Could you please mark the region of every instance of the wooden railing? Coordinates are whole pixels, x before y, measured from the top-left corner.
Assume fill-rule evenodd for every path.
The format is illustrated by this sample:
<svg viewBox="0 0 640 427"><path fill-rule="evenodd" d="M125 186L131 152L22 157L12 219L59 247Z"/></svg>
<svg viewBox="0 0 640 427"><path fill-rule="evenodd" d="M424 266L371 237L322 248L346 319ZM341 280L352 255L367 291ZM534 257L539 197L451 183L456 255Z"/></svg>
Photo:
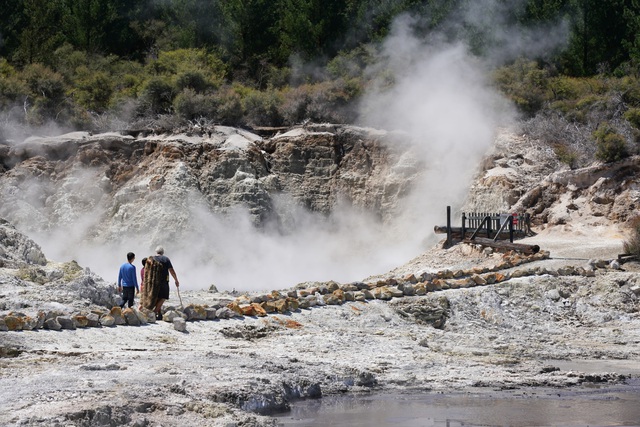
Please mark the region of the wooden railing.
<svg viewBox="0 0 640 427"><path fill-rule="evenodd" d="M451 209L448 205L447 210L447 227L437 226L433 228L436 233L447 233L447 246L450 247L453 243L454 238L460 241L467 240L472 240L481 235L494 241L508 236L510 242L513 243L514 236L523 237L531 233L530 222L530 215L525 213L500 213L478 212L462 212L461 217L462 227L455 227L451 225Z"/></svg>

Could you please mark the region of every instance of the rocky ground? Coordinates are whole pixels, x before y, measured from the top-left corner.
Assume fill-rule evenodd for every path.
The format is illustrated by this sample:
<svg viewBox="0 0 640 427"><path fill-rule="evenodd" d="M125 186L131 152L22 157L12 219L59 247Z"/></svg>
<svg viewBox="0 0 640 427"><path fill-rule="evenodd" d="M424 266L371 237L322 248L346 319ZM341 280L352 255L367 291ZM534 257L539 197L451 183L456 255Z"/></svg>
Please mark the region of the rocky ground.
<svg viewBox="0 0 640 427"><path fill-rule="evenodd" d="M551 249L548 255L516 266L503 262L509 257L461 244L447 250L435 247L388 274L364 279L362 284L383 285L396 291L404 284L441 283L421 296L397 295L387 299L372 298L291 310L223 319L188 321L184 331L180 322L161 321L140 326L84 327L56 330L43 329L1 332L0 385L0 425L98 425L165 426L194 425L226 426L277 425L267 414L287 409L291 401L348 392L393 391L454 391L474 387L504 389L540 386L567 387L587 383L614 383L640 375L640 369L629 368L640 359L639 267L636 263L610 264L620 251L620 236L610 231L597 238L548 229L526 240ZM62 287L48 289L45 294L52 298L46 307L44 285L17 281L14 269L4 268L0 277L5 316L8 310L31 312L38 308L78 311L94 306L90 296L78 297L78 289L102 286L99 279L80 269L70 292ZM255 295L237 296L212 290L181 292L183 307L194 305L217 307ZM587 373L558 367L571 358L619 362ZM499 283L473 285L463 278L471 270L483 277L496 272L504 275ZM297 295L302 295L302 289L337 286L317 283L298 286ZM181 311L174 289L170 307ZM43 272L60 271L62 266L48 267Z"/></svg>
<svg viewBox="0 0 640 427"><path fill-rule="evenodd" d="M473 389L501 390L617 383L640 377L640 317L639 313L640 267L636 262L618 263L627 221L635 215L639 194L636 188L640 158L572 171L554 161L553 151L518 135L500 135L472 185L464 210L519 211L532 214L534 234L518 242L540 246L539 254L500 253L474 245L460 244L444 250L439 244L388 272L350 283L312 282L270 292L237 293L183 289L179 298L174 287L163 320L157 322L143 312L110 310L119 301L112 284L78 263L49 261L38 245L13 227L40 217L48 209L64 220L79 192L63 186L77 181L102 186L104 179L71 180L65 170L96 158L106 165L130 148L136 152L136 159L156 165L146 171L160 174L175 156L192 161L201 185L219 164L237 172L253 164L249 160L236 162L235 151L223 149L238 142L231 131L223 143L204 141L211 153L211 164L203 169L196 145L182 141L121 141L122 136L48 146L54 153L25 153L20 163L5 163L3 194L15 197L0 210L13 216L0 226L0 425L57 426L266 426L278 424L269 414L285 410L297 399L314 399L330 395L384 391L448 392ZM266 158L283 149L292 166L305 158L320 159L320 154L301 155L315 147L346 147L346 151L325 149L327 161L312 163L329 167L337 154L345 171L328 183L363 190L353 196L366 207L370 196L385 204L384 188L398 188L388 182L388 162L405 171L403 160L372 149L377 144L322 131L312 137L329 139L326 145L290 139L247 152ZM107 169L111 185L119 184L113 206L130 206L128 213L103 224L101 230L145 215L135 203L137 190L153 203L154 181L138 186L131 169ZM47 198L38 198L20 184L49 173L52 186ZM297 174L273 165L261 182L231 173L226 182L268 184L274 169L282 181ZM328 201L312 173L308 182L286 184ZM187 181L170 172L160 184L170 195ZM66 161L56 160L65 147L77 147ZM361 150L378 154L372 163L362 162ZM367 181L368 168L377 164L373 181ZM381 191L366 190L374 181ZM361 186L347 184L355 175ZM81 208L88 212L95 208L90 202ZM210 146L220 147L219 160ZM100 147L118 155L100 154Z"/></svg>

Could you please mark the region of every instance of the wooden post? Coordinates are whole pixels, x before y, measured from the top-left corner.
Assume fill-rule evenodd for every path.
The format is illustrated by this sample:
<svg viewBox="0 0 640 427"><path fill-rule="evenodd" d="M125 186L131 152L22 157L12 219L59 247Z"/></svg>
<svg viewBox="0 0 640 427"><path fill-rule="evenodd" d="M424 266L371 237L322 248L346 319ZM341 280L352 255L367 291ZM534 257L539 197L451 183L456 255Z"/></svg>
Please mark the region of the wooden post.
<svg viewBox="0 0 640 427"><path fill-rule="evenodd" d="M464 212L462 212L462 238L463 240L466 236L466 216Z"/></svg>
<svg viewBox="0 0 640 427"><path fill-rule="evenodd" d="M448 248L452 246L452 242L451 223L451 207L447 205L447 239L446 243L447 247Z"/></svg>
<svg viewBox="0 0 640 427"><path fill-rule="evenodd" d="M509 234L510 242L513 243L514 230L513 223L513 215L511 215L508 217L509 225Z"/></svg>

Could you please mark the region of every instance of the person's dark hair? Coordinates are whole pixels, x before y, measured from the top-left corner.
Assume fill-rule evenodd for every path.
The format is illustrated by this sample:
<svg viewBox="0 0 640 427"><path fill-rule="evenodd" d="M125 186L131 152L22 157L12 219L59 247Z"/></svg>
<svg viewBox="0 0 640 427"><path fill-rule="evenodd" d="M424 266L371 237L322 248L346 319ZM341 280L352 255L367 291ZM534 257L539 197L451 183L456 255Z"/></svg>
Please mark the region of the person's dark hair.
<svg viewBox="0 0 640 427"><path fill-rule="evenodd" d="M144 266L146 265L147 257L144 257L142 260L142 265Z"/></svg>
<svg viewBox="0 0 640 427"><path fill-rule="evenodd" d="M133 252L129 252L128 254L127 252L127 259L128 261L132 261L135 257L135 254Z"/></svg>

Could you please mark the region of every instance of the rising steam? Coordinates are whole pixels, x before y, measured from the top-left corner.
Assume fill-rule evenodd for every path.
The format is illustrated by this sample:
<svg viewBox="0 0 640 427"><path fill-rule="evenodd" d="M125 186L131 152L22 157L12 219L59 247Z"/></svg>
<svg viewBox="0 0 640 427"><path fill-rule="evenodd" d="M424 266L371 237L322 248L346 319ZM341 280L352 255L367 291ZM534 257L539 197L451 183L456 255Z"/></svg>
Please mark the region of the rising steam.
<svg viewBox="0 0 640 427"><path fill-rule="evenodd" d="M91 232L104 226L96 222L97 215L75 216L72 226L46 231L45 235L32 235L43 248L48 258L62 260L74 259L98 273L108 281L115 281L119 265L126 260L125 255L130 250L137 254L136 266L140 269L140 259L150 254L155 245L162 244L173 263L184 289L203 289L214 283L220 290L257 290L280 289L305 281L336 280L342 282L360 280L370 275L382 273L408 260L436 242L432 226L443 224L446 205L460 206L480 158L490 146L498 128L513 119L509 109L487 80L487 65L469 54L467 47L459 42L446 42L432 35L428 42L415 36L411 30L414 21L406 16L398 19L381 50L381 56L369 73L379 76L378 83L362 100L360 122L375 128L404 131L416 143L415 149L427 167L414 192L402 200L398 216L384 225L375 218L346 206L338 206L328 218L308 212L283 199L274 207L279 214L290 218L295 230L287 235L271 229L256 230L248 214L240 208L232 215L213 214L201 194L191 194L186 211L178 206L171 217L143 218L143 212L114 212L121 217L122 230L117 241L95 243ZM84 177L69 184L75 198L85 194L97 210L101 205L101 197L95 190L101 186L101 177ZM149 232L127 228L127 223L149 223ZM56 214L74 216L61 205ZM4 208L4 214L19 227L20 219L10 217ZM175 227L186 231L180 234L173 233ZM40 189L44 183L33 183Z"/></svg>

